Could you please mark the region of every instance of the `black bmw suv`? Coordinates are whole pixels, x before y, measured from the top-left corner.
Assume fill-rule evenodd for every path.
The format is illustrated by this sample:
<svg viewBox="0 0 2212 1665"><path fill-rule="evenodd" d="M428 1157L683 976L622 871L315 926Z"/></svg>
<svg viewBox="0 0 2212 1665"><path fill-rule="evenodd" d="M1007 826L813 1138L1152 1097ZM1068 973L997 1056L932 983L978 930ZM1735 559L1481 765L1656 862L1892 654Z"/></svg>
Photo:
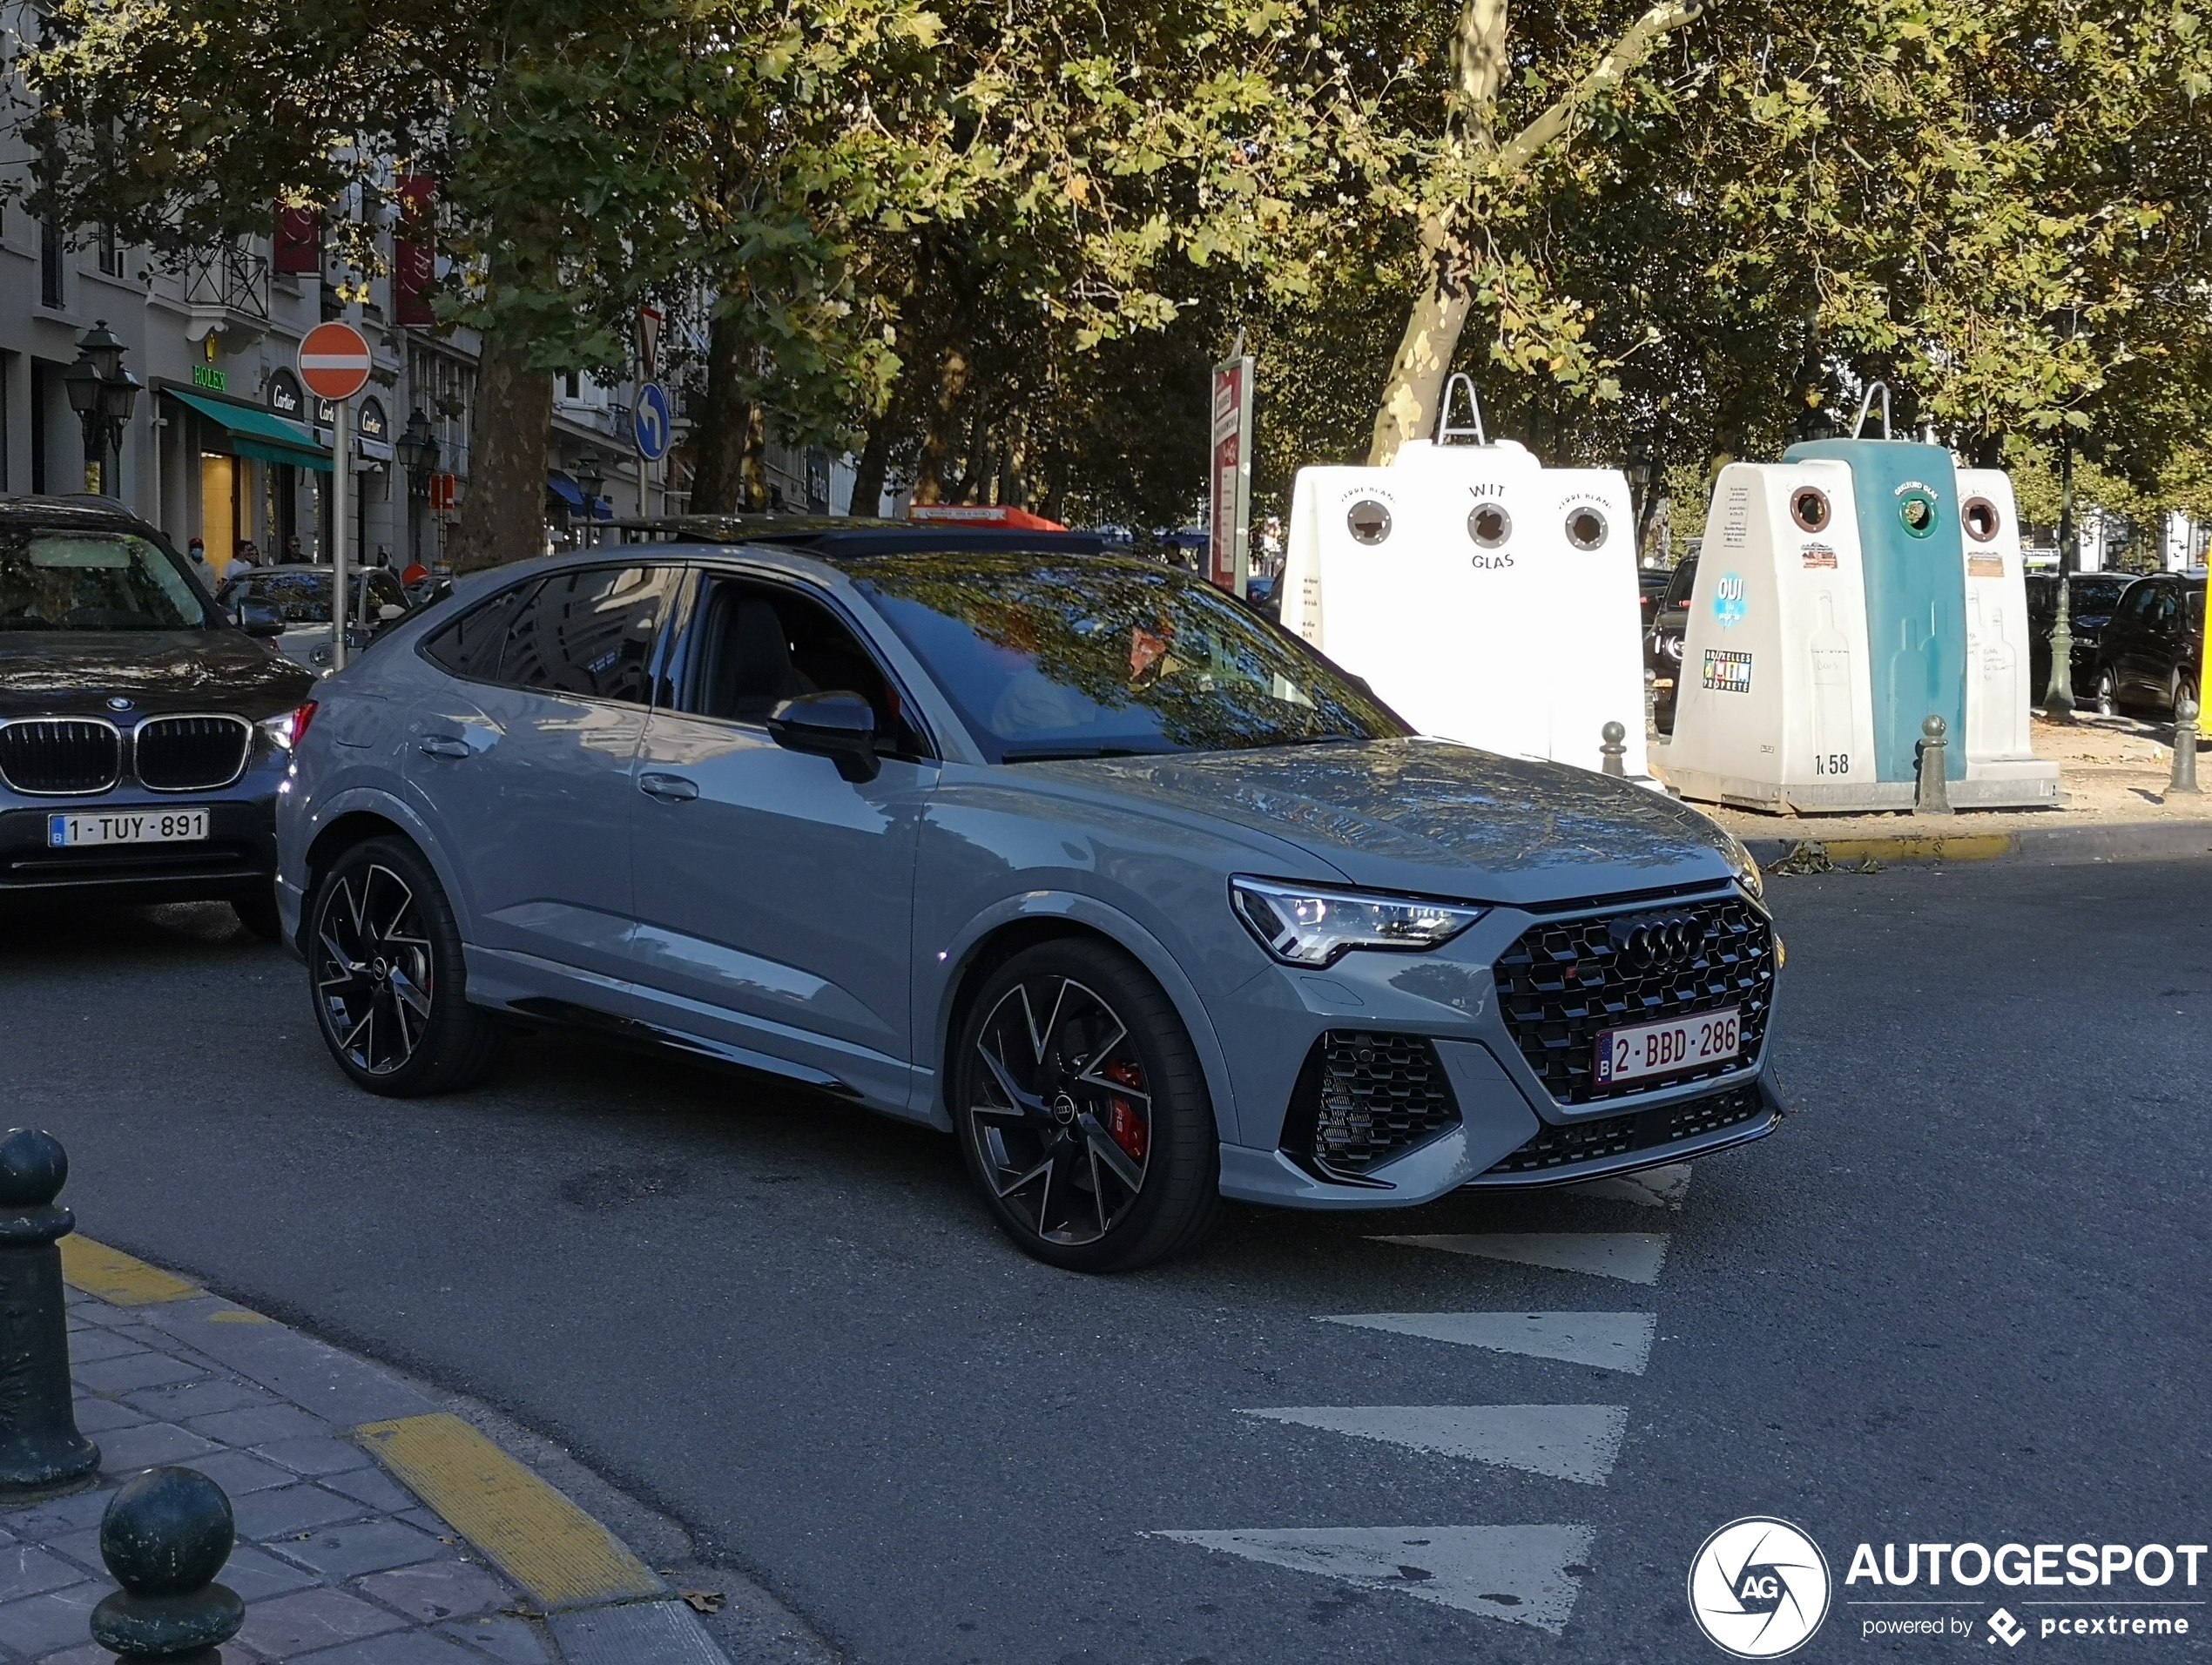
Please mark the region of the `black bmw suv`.
<svg viewBox="0 0 2212 1665"><path fill-rule="evenodd" d="M38 893L132 902L226 900L255 934L275 938L273 808L297 718L315 679L266 644L283 626L273 609L256 609L239 629L222 617L204 586L158 530L115 503L92 499L0 496L0 900Z"/></svg>

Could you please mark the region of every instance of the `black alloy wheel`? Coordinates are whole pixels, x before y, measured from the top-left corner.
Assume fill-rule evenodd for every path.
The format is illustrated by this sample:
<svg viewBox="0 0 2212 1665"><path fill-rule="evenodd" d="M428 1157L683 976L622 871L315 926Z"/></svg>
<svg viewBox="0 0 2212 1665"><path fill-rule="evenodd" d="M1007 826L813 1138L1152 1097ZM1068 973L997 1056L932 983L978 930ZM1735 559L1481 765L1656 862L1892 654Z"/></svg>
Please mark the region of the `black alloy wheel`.
<svg viewBox="0 0 2212 1665"><path fill-rule="evenodd" d="M459 931L434 873L418 851L402 840L380 838L347 850L323 877L312 904L307 961L319 1028L335 1060L356 1084L382 1095L405 1096L452 1090L477 1080L491 1061L498 1036L489 1015L467 1004Z"/></svg>
<svg viewBox="0 0 2212 1665"><path fill-rule="evenodd" d="M1129 1271L1183 1252L1211 1225L1218 1210L1218 1147L1213 1116L1194 1051L1170 1002L1142 967L1102 941L1065 938L1024 951L988 978L969 1010L952 1075L957 1120L968 1166L1000 1223L1026 1251L1058 1266L1085 1271Z"/></svg>

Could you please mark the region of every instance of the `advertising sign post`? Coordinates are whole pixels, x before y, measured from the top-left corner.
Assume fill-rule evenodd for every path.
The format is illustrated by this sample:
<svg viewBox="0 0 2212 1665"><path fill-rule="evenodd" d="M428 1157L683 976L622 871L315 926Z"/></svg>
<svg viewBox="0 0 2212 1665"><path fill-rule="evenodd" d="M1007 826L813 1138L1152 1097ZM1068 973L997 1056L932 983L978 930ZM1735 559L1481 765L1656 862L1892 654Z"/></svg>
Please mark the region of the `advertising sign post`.
<svg viewBox="0 0 2212 1665"><path fill-rule="evenodd" d="M368 381L372 361L368 343L357 330L341 322L327 322L315 327L303 340L297 356L300 378L310 392L334 407L333 509L333 640L331 664L334 672L343 669L347 662L347 624L350 599L347 539L351 478L351 400Z"/></svg>
<svg viewBox="0 0 2212 1665"><path fill-rule="evenodd" d="M1212 367L1211 440L1210 477L1209 577L1212 583L1243 597L1247 592L1250 573L1249 547L1255 360L1244 353L1241 330L1230 358Z"/></svg>

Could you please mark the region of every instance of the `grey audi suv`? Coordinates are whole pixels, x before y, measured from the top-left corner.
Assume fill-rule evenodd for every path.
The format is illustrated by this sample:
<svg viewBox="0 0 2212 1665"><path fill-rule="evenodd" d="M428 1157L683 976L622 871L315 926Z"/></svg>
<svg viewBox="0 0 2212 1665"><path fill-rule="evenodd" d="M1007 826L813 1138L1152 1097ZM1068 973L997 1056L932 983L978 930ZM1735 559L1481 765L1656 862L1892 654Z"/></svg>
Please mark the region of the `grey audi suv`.
<svg viewBox="0 0 2212 1665"><path fill-rule="evenodd" d="M766 1072L954 1133L989 1212L1032 1255L1082 1271L1131 1269L1187 1248L1229 1198L1324 1210L1407 1207L1458 1189L1545 1186L1702 1156L1769 1133L1781 1111L1765 1066L1780 947L1743 847L1697 812L1623 780L1417 738L1366 686L1234 599L1166 568L1050 535L809 528L578 551L470 579L320 686L297 734L280 808L280 904L328 1049L360 1087L396 1095L460 1089L492 1063L501 1028L521 1021L591 1028Z"/></svg>

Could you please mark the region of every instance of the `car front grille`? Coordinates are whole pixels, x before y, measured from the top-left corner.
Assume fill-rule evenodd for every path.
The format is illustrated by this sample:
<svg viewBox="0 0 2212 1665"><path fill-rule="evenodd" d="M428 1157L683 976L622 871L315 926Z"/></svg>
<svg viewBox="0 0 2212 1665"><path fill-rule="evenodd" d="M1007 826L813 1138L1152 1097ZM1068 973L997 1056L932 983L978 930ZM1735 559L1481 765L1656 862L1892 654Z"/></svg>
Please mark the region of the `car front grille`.
<svg viewBox="0 0 2212 1665"><path fill-rule="evenodd" d="M1772 928L1764 914L1746 900L1732 899L1622 909L1596 917L1533 925L1494 964L1501 1012L1523 1057L1559 1104L1572 1105L1623 1098L1749 1068L1758 1054L1770 1007L1774 972ZM1596 1039L1605 1030L1730 1008L1740 1008L1742 1045L1737 1058L1676 1074L1601 1087L1594 1082ZM1649 925L1675 943L1668 964L1639 966L1633 940L1637 927Z"/></svg>
<svg viewBox="0 0 2212 1665"><path fill-rule="evenodd" d="M106 722L88 719L32 718L11 722L0 728L0 781L17 792L37 795L91 794L109 791L119 778L119 734Z"/></svg>
<svg viewBox="0 0 2212 1665"><path fill-rule="evenodd" d="M228 785L244 771L253 732L251 725L239 717L216 714L149 718L137 729L135 745L135 772L140 783L151 790L170 792L212 790Z"/></svg>
<svg viewBox="0 0 2212 1665"><path fill-rule="evenodd" d="M1564 1126L1546 1126L1533 1138L1493 1166L1487 1173L1500 1176L1520 1175L1580 1164L1669 1145L1752 1120L1764 1112L1758 1089L1754 1082L1692 1100Z"/></svg>
<svg viewBox="0 0 2212 1665"><path fill-rule="evenodd" d="M1461 1115L1433 1043L1420 1036L1336 1029L1317 1039L1299 1075L1281 1146L1295 1160L1325 1178L1358 1180L1373 1168L1437 1136L1459 1122Z"/></svg>

